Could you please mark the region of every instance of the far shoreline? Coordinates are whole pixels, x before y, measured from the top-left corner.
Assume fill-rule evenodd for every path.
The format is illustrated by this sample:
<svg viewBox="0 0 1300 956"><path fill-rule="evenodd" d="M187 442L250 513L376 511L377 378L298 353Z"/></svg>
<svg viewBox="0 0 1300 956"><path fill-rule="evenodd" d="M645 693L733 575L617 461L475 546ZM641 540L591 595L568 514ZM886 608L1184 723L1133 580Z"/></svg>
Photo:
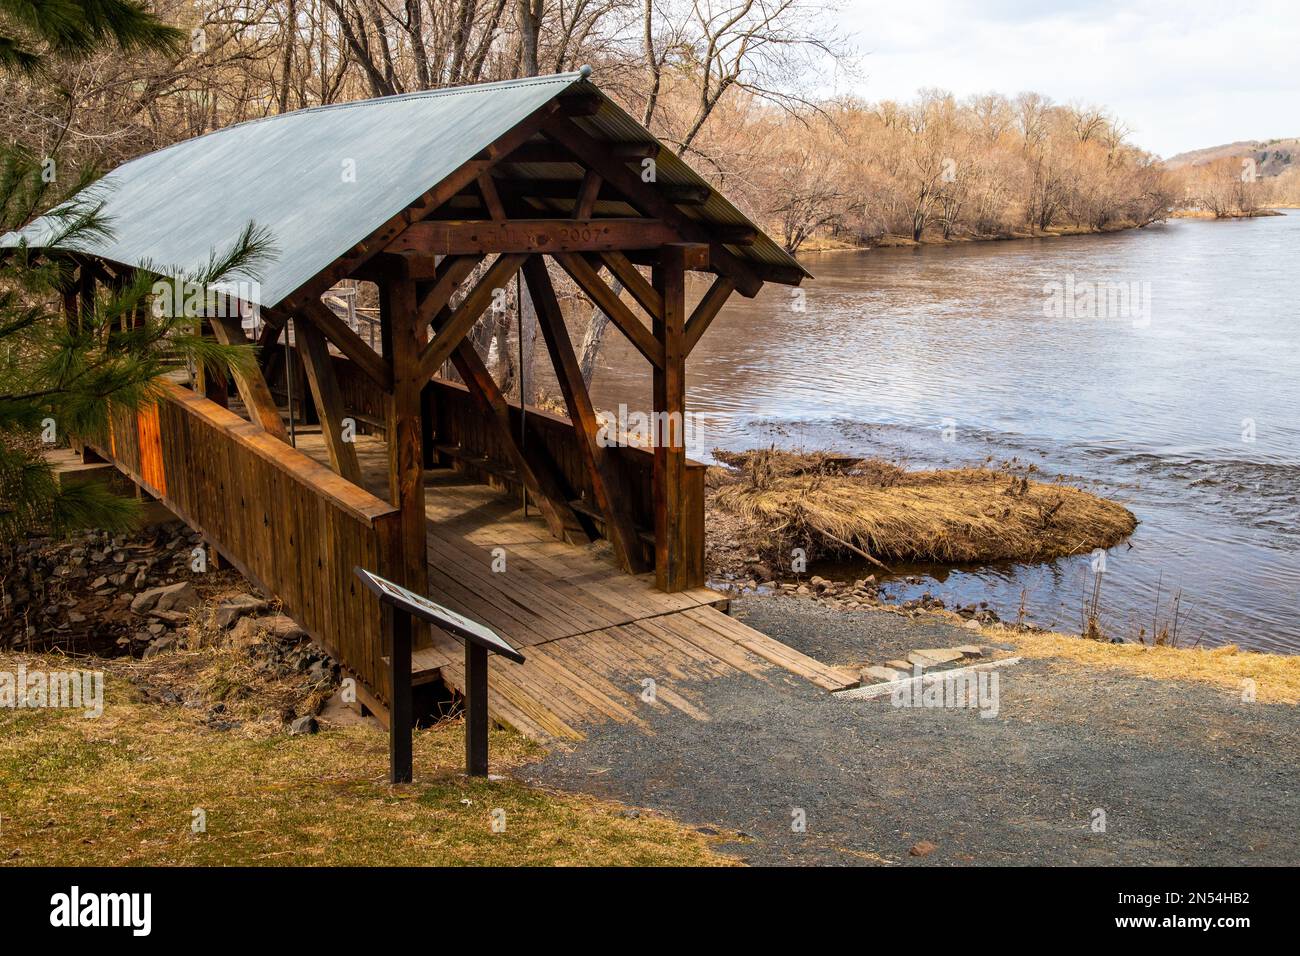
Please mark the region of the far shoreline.
<svg viewBox="0 0 1300 956"><path fill-rule="evenodd" d="M856 242L826 237L806 240L793 255L870 251L876 249L943 247L974 243L1066 238L1081 236L1099 236L1144 229L1150 226L1163 224L1172 219L1184 219L1204 221L1233 221L1286 216L1285 209L1300 209L1300 204L1271 204L1253 212L1218 216L1202 210L1176 210L1165 217L1142 224L1129 223L1099 228L1076 226L1065 226L1045 232L1018 232L994 235L970 235L945 238L924 235L919 241L906 236L887 235L862 242Z"/></svg>

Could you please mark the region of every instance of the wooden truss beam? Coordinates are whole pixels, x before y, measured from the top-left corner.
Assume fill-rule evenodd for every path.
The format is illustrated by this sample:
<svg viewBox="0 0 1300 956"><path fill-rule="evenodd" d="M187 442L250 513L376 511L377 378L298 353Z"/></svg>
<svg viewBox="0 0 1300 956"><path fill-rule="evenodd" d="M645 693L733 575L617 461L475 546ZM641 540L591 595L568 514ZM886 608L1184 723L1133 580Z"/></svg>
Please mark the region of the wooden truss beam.
<svg viewBox="0 0 1300 956"><path fill-rule="evenodd" d="M663 366L663 348L652 333L605 283L589 262L583 256L567 253L553 255L556 261L591 299L600 310L605 313L641 353L658 369Z"/></svg>
<svg viewBox="0 0 1300 956"><path fill-rule="evenodd" d="M345 410L327 340L319 328L310 321L297 323L295 331L300 355L318 415L331 467L341 476L354 484L360 485L362 476L354 442L346 440L343 421Z"/></svg>
<svg viewBox="0 0 1300 956"><path fill-rule="evenodd" d="M574 197L581 180L556 178L540 179L511 179L499 167L494 177L498 191L526 198L553 199L570 199ZM661 192L673 203L683 205L703 205L709 198L711 191L703 186L668 184L658 185ZM626 201L620 193L610 194L608 189L598 198L622 202ZM577 162L570 155L565 162ZM555 146L557 151L562 148Z"/></svg>
<svg viewBox="0 0 1300 956"><path fill-rule="evenodd" d="M347 357L383 391L392 392L392 371L390 365L339 317L318 298L303 301L297 310L297 314L315 325L335 347Z"/></svg>
<svg viewBox="0 0 1300 956"><path fill-rule="evenodd" d="M567 492L551 467L537 455L526 455L512 426L508 403L471 342L463 338L451 355L451 360L470 391L472 398L482 414L491 421L520 479L537 502L551 534L558 539L578 543L591 541L580 520L569 504Z"/></svg>
<svg viewBox="0 0 1300 956"><path fill-rule="evenodd" d="M634 264L622 252L607 252L598 254L598 259L614 276L651 317L658 317L662 311L662 299L651 283L646 280Z"/></svg>
<svg viewBox="0 0 1300 956"><path fill-rule="evenodd" d="M763 280L752 267L724 248L706 225L688 217L657 189L657 184L647 183L621 163L606 156L599 142L568 120L561 119L545 125L543 134L564 146L588 168L596 170L616 189L623 193L646 214L660 220L677 232L680 241L708 244L710 265L719 272L729 276L743 295L753 297L761 288Z"/></svg>
<svg viewBox="0 0 1300 956"><path fill-rule="evenodd" d="M585 173L578 190L577 196L571 218L576 221L587 220L592 217L595 205L599 195L603 181L599 174L589 169Z"/></svg>
<svg viewBox="0 0 1300 956"><path fill-rule="evenodd" d="M419 353L419 370L426 382L451 355L492 301L497 290L505 288L527 257L523 255L509 254L499 256L484 276L451 314L432 340Z"/></svg>
<svg viewBox="0 0 1300 956"><path fill-rule="evenodd" d="M392 253L415 253L427 255L601 251L623 249L649 249L680 240L678 233L663 223L652 219L517 219L502 221L456 220L426 220L412 225L386 247Z"/></svg>
<svg viewBox="0 0 1300 956"><path fill-rule="evenodd" d="M551 143L538 140L531 140L520 146L501 161L508 163L545 164L574 163L574 159L568 151ZM605 144L605 148L615 157L625 161L656 156L660 148L658 142L624 142Z"/></svg>
<svg viewBox="0 0 1300 956"><path fill-rule="evenodd" d="M608 450L598 442L599 425L544 259L534 256L523 265L523 273L538 314L539 323L570 418L576 431L581 453L591 481L595 503L605 520L606 535L622 568L634 574L647 570L633 521L625 506L628 496L614 472Z"/></svg>
<svg viewBox="0 0 1300 956"><path fill-rule="evenodd" d="M261 370L254 361L244 366L232 365L231 370L240 396L254 421L274 437L288 443L289 436ZM238 319L227 317L210 317L209 320L217 340L226 345L250 345Z"/></svg>
<svg viewBox="0 0 1300 956"><path fill-rule="evenodd" d="M464 281L485 257L481 255L467 255L445 257L437 268L433 286L420 297L418 307L420 326L425 329L446 308L455 292Z"/></svg>
<svg viewBox="0 0 1300 956"><path fill-rule="evenodd" d="M696 307L686 325L684 347L688 356L731 294L735 287L728 276L718 276Z"/></svg>

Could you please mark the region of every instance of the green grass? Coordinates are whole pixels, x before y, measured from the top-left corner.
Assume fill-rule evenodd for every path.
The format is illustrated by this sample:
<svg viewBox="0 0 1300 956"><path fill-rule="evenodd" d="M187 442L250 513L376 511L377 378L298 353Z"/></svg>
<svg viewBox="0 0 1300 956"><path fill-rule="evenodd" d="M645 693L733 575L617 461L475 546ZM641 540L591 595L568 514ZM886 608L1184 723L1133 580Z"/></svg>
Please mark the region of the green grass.
<svg viewBox="0 0 1300 956"><path fill-rule="evenodd" d="M533 788L514 780L484 781L463 778L463 734L459 722L415 733L415 783L394 789L387 782L387 736L367 727L339 728L311 736L289 737L269 722L220 732L202 725L198 710L147 702L110 662L108 668L106 708L100 719L54 710L0 710L0 862L12 865L678 865L731 863L712 849L713 839L653 814L626 815L620 805ZM515 733L494 732L491 740L494 774L540 754L538 747ZM70 662L28 658L28 667L67 668ZM206 810L206 833L192 832L194 809ZM505 832L493 832L493 810L504 810ZM17 659L0 655L0 670L15 670Z"/></svg>

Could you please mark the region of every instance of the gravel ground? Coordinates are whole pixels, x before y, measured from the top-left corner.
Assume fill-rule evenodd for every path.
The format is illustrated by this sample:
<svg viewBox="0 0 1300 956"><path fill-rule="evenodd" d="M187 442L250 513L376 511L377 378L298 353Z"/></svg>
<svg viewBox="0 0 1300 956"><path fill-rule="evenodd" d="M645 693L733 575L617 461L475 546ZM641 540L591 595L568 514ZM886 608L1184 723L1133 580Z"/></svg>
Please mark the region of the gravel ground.
<svg viewBox="0 0 1300 956"><path fill-rule="evenodd" d="M662 811L691 824L744 834L725 849L754 864L907 865L1049 864L1297 865L1300 812L1300 708L1244 703L1233 693L1197 685L1092 671L1063 662L1037 660L1002 670L998 716L950 708L897 708L885 701L841 701L794 677L779 676L769 683L745 677L696 684L687 691L713 718L702 724L671 710L640 705L656 735L613 723L589 729L589 739L571 752L555 751L522 773L533 782L609 797ZM753 597L733 602L736 617L830 664L879 662L914 648L969 643L973 634L953 626L880 612L846 612L784 597ZM936 848L921 857L908 852L924 841ZM1105 832L1093 831L1098 811L1105 811ZM801 833L793 826L799 810L807 824Z"/></svg>

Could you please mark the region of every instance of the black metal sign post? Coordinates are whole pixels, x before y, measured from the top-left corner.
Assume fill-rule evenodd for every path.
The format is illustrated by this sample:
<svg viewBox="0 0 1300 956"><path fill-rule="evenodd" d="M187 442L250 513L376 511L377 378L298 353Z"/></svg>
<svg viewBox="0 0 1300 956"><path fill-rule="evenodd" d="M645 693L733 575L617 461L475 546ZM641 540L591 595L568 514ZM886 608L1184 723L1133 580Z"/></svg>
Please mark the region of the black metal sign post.
<svg viewBox="0 0 1300 956"><path fill-rule="evenodd" d="M487 704L488 672L488 648L467 639L465 646L466 695L466 731L465 735L467 772L469 776L488 776L488 727Z"/></svg>
<svg viewBox="0 0 1300 956"><path fill-rule="evenodd" d="M389 723L390 779L392 783L410 783L413 777L412 738L413 712L411 674L412 628L411 615L394 604L392 608L392 645L390 657L390 719Z"/></svg>
<svg viewBox="0 0 1300 956"><path fill-rule="evenodd" d="M390 779L395 783L410 782L412 778L412 720L413 712L411 682L412 618L418 618L462 639L465 644L466 766L470 776L486 776L488 771L488 652L522 663L525 657L489 628L358 566L354 571L364 585L392 609L393 630L390 660L391 689L390 714Z"/></svg>

